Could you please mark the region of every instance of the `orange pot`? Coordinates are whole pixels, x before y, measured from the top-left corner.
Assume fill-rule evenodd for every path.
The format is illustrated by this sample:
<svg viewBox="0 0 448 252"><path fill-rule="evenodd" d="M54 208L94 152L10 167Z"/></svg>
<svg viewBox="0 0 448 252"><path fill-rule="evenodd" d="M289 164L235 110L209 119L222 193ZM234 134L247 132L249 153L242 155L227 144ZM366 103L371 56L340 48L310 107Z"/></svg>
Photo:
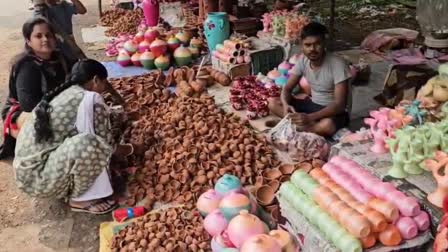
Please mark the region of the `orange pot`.
<svg viewBox="0 0 448 252"><path fill-rule="evenodd" d="M368 202L368 206L369 206L384 215L389 222L392 222L396 220L399 216L399 212L398 210L393 204L383 200L377 198L373 198Z"/></svg>
<svg viewBox="0 0 448 252"><path fill-rule="evenodd" d="M376 238L374 234L370 234L370 235L364 238L361 238L360 240L362 244L362 246L365 250L366 249L370 248L374 246L376 242Z"/></svg>
<svg viewBox="0 0 448 252"><path fill-rule="evenodd" d="M386 246L395 246L399 244L402 240L399 230L394 225L390 224L389 224L385 230L383 232L379 233L378 237L381 243Z"/></svg>

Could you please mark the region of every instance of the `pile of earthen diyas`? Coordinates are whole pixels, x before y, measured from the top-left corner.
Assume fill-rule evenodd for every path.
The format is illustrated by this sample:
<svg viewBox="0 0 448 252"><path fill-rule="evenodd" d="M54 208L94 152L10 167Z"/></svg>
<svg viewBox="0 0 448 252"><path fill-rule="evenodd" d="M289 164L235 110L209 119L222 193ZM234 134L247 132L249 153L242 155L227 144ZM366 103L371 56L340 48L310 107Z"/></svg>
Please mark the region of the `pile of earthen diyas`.
<svg viewBox="0 0 448 252"><path fill-rule="evenodd" d="M111 252L120 251L151 251L155 252L160 251L177 251L181 252L190 251L210 251L210 237L204 230L202 220L197 211L190 205L185 207L176 207L155 211L150 213L130 224L113 237L111 247Z"/></svg>

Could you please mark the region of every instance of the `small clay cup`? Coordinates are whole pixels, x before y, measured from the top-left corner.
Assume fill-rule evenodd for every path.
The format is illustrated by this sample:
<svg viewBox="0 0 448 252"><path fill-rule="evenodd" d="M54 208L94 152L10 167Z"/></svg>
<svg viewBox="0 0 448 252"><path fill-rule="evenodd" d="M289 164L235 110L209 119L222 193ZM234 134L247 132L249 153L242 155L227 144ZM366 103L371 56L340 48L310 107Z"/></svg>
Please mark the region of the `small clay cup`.
<svg viewBox="0 0 448 252"><path fill-rule="evenodd" d="M300 163L296 165L297 169L300 169L306 172L308 172L313 169L313 167L310 163L306 162L301 162L303 163Z"/></svg>
<svg viewBox="0 0 448 252"><path fill-rule="evenodd" d="M276 180L282 176L282 174L280 170L276 168L272 168L274 169L267 169L263 171L263 176L266 181Z"/></svg>
<svg viewBox="0 0 448 252"><path fill-rule="evenodd" d="M296 167L294 165L290 164L283 164L279 166L279 168L280 172L284 175L291 175L296 169Z"/></svg>
<svg viewBox="0 0 448 252"><path fill-rule="evenodd" d="M268 183L268 184L275 192L279 189L280 185L280 184L279 180L273 180Z"/></svg>
<svg viewBox="0 0 448 252"><path fill-rule="evenodd" d="M257 201L260 205L265 206L271 205L274 201L275 197L275 193L274 189L270 186L268 185L264 185L257 189L256 194Z"/></svg>
<svg viewBox="0 0 448 252"><path fill-rule="evenodd" d="M281 184L290 180L290 175L282 175L279 179L278 181L281 183L279 184Z"/></svg>

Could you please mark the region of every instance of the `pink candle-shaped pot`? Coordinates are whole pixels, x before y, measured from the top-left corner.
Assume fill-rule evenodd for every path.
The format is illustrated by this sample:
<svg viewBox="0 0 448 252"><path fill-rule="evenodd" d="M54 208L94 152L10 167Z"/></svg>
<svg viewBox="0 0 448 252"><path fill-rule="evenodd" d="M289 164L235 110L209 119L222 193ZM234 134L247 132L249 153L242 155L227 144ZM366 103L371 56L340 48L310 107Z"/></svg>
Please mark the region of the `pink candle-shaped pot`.
<svg viewBox="0 0 448 252"><path fill-rule="evenodd" d="M429 216L425 211L421 211L421 213L413 218L417 225L419 230L421 231L425 231L429 228L430 224L430 220Z"/></svg>
<svg viewBox="0 0 448 252"><path fill-rule="evenodd" d="M416 199L411 197L406 196L405 194L395 189L394 191L389 193L385 195L385 199L397 206L400 211L401 215L411 217L419 215L421 211L420 207Z"/></svg>
<svg viewBox="0 0 448 252"><path fill-rule="evenodd" d="M400 217L396 224L395 224L398 229L400 232L402 238L407 240L412 239L417 236L418 232L418 227L414 220L412 218L408 217Z"/></svg>
<svg viewBox="0 0 448 252"><path fill-rule="evenodd" d="M363 203L367 203L373 196L362 188L354 179L345 173L337 166L331 163L326 163L322 168L334 181L340 185L349 192L354 197L359 201Z"/></svg>
<svg viewBox="0 0 448 252"><path fill-rule="evenodd" d="M397 190L393 184L387 182L383 182L379 179L371 174L355 162L344 157L340 156L334 156L330 161L331 163L338 164L340 169L347 174L356 181L368 192L373 194L377 197L388 201L395 205L400 211L401 215L410 217L414 216L419 215L421 211L418 202L415 198L409 197Z"/></svg>

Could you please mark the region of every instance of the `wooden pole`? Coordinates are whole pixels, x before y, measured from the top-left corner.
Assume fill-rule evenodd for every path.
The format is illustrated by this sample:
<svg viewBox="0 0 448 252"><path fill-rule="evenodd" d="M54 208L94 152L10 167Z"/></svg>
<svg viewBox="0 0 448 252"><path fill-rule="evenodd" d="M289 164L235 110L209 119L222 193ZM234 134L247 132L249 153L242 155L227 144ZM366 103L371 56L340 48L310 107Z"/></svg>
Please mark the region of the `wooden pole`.
<svg viewBox="0 0 448 252"><path fill-rule="evenodd" d="M101 18L103 14L102 11L102 0L98 0L98 7L99 11L99 15Z"/></svg>

